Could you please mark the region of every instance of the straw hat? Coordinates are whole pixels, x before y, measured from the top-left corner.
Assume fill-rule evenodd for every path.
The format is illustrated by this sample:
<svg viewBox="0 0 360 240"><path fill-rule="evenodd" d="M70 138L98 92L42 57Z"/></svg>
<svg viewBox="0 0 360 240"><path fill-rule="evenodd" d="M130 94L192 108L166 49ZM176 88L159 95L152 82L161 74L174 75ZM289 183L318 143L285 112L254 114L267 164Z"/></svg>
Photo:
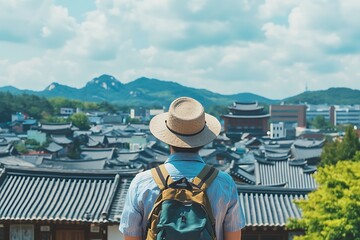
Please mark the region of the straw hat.
<svg viewBox="0 0 360 240"><path fill-rule="evenodd" d="M184 148L193 148L203 146L214 140L220 132L221 128L221 124L215 117L204 112L204 108L199 102L192 98L186 97L181 97L174 100L169 107L169 111L155 116L152 119L149 125L150 130L153 135L160 140L172 146Z"/></svg>

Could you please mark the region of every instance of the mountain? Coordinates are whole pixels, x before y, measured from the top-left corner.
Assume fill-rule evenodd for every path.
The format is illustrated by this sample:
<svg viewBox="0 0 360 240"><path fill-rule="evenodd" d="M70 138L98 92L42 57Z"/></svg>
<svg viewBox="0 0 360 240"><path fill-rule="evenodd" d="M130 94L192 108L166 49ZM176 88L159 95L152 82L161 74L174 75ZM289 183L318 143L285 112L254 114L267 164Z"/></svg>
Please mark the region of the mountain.
<svg viewBox="0 0 360 240"><path fill-rule="evenodd" d="M330 88L326 90L314 91L307 91L295 96L284 99L283 102L288 103L299 104L297 103L318 104L338 105L345 104L343 105L360 104L360 90L353 89L347 88Z"/></svg>
<svg viewBox="0 0 360 240"><path fill-rule="evenodd" d="M93 90L98 90L99 88L103 90L118 91L122 89L123 85L121 82L112 76L104 74L98 77L93 79L94 80L89 81L83 89L92 91Z"/></svg>
<svg viewBox="0 0 360 240"><path fill-rule="evenodd" d="M233 101L244 102L256 101L262 104L275 104L281 102L297 104L297 103L320 104L360 104L360 90L356 90L347 88L330 88L326 90L316 91L308 91L295 96L279 100L270 99L251 93L241 93L229 95L225 95L209 91L210 90L187 87L175 82L142 77L126 84L122 83L113 76L104 74L91 80L82 88L75 88L57 83L52 83L42 91L21 90L11 86L0 87L0 91L7 92L14 94L20 94L22 93L33 94L50 98L53 97L62 97L84 101L97 102L106 101L123 105L142 106L168 106L173 99L182 96L187 96L192 97L200 101L205 107L217 105L224 106L229 106Z"/></svg>
<svg viewBox="0 0 360 240"><path fill-rule="evenodd" d="M38 92L37 95L39 95L47 97L59 97L72 98L78 93L78 89L76 88L74 88L64 85L54 82L53 82L42 91Z"/></svg>
<svg viewBox="0 0 360 240"><path fill-rule="evenodd" d="M0 87L0 91L3 92L8 92L12 94L23 94L21 93L30 94L37 94L37 92L30 90L22 90L12 86L3 86L5 87Z"/></svg>
<svg viewBox="0 0 360 240"><path fill-rule="evenodd" d="M84 101L97 102L106 101L125 105L140 106L168 106L173 99L182 96L187 96L195 98L199 101L206 107L216 105L220 105L225 106L229 105L234 101L241 101L243 102L256 101L267 104L277 102L273 100L249 93L242 93L231 95L224 95L212 92L205 89L198 89L184 86L174 82L142 77L126 84L124 84L112 76L104 74L91 80L82 88L75 88L60 84L55 82L46 87L43 91L37 91L21 90L10 86L0 87L0 91L13 93L14 94L29 93L50 98L53 97L62 97Z"/></svg>

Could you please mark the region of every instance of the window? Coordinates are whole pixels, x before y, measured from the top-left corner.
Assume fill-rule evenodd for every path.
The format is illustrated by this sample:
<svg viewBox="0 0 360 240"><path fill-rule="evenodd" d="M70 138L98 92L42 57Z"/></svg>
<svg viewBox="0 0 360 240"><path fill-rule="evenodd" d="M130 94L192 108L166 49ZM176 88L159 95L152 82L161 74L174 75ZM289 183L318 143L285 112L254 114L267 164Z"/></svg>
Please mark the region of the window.
<svg viewBox="0 0 360 240"><path fill-rule="evenodd" d="M10 225L10 240L34 240L34 227L33 225L21 224L17 224L15 225Z"/></svg>

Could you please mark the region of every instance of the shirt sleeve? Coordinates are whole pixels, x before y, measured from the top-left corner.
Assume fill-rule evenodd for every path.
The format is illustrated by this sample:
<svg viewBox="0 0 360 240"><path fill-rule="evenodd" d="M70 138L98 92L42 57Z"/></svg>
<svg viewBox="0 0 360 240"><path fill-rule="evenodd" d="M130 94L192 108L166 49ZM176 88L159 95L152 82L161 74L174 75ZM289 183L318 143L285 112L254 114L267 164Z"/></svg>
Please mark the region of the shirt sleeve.
<svg viewBox="0 0 360 240"><path fill-rule="evenodd" d="M239 195L237 191L236 185L232 180L231 182L231 190L230 199L227 211L225 217L223 225L224 232L235 232L241 230L245 225L245 220L242 208L240 204L239 197Z"/></svg>
<svg viewBox="0 0 360 240"><path fill-rule="evenodd" d="M138 187L138 176L136 176L132 181L129 188L128 193L127 193L123 210L120 222L119 229L125 236L142 236L142 220L143 218L139 204L139 197L137 189Z"/></svg>

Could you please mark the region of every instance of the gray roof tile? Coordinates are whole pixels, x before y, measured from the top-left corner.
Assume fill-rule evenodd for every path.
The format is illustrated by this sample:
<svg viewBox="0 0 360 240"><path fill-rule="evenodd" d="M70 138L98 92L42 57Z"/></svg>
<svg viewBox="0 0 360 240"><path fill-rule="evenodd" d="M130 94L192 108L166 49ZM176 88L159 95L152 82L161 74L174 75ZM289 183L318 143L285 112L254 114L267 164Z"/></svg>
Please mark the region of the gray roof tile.
<svg viewBox="0 0 360 240"><path fill-rule="evenodd" d="M17 169L12 169L6 169L2 176L0 173L0 220L51 221L104 223L111 221L118 221L117 217L123 207L124 197L130 182L135 173L122 173L99 171L94 172L74 171L37 170Z"/></svg>
<svg viewBox="0 0 360 240"><path fill-rule="evenodd" d="M255 227L284 227L289 219L289 218L293 218L297 219L301 217L301 212L294 202L294 200L303 199L307 199L307 194L311 191L302 189L288 189L271 187L247 186L238 186L239 196L245 217L246 222L246 226Z"/></svg>

